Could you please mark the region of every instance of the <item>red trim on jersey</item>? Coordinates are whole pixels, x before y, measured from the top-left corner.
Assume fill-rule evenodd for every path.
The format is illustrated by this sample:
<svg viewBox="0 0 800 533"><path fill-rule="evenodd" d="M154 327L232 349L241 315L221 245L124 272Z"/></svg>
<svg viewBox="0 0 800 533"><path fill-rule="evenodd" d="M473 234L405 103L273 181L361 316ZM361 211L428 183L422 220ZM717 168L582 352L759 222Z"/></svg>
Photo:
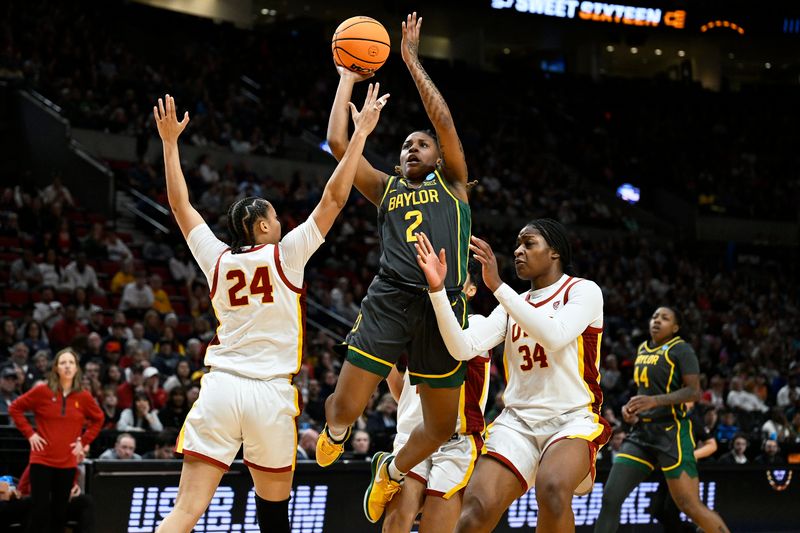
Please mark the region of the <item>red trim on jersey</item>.
<svg viewBox="0 0 800 533"><path fill-rule="evenodd" d="M484 386L488 377L489 371L486 364L491 359L480 357L475 357L468 362L467 367L467 372L464 384L465 394L463 415L466 420L466 425L464 433L470 434L475 433L482 433L485 428L485 421L481 407L480 402Z"/></svg>
<svg viewBox="0 0 800 533"><path fill-rule="evenodd" d="M611 430L609 423L601 416L601 408L603 397L602 389L599 384L599 371L597 365L599 336L603 329L588 327L581 336L581 342L583 342L583 360L584 372L582 377L587 387L594 396L594 401L591 406L592 412L598 416L598 423L602 424L604 428L600 435L593 440L594 443L600 446L604 445L608 440L610 436Z"/></svg>
<svg viewBox="0 0 800 533"><path fill-rule="evenodd" d="M427 485L427 480L418 474L412 471L409 471L406 475L405 477L414 479L418 481L424 485Z"/></svg>
<svg viewBox="0 0 800 533"><path fill-rule="evenodd" d="M425 493L427 497L428 496L440 497L444 497L446 493L441 491L439 491L432 489L426 489ZM460 489L463 490L465 489Z"/></svg>
<svg viewBox="0 0 800 533"><path fill-rule="evenodd" d="M225 470L226 472L230 470L230 466L222 462L200 453L189 450L184 448L181 454L191 456L204 461L213 465L221 468Z"/></svg>
<svg viewBox="0 0 800 533"><path fill-rule="evenodd" d="M279 473L293 470L291 465L285 467L275 468L264 467L248 461L243 459L244 464L249 467L260 471L272 473Z"/></svg>
<svg viewBox="0 0 800 533"><path fill-rule="evenodd" d="M569 291L578 283L584 279L580 278L577 278L575 282L570 285L566 290L563 302L565 306L568 302L569 295Z"/></svg>
<svg viewBox="0 0 800 533"><path fill-rule="evenodd" d="M209 343L209 346L219 345L220 343L220 341L216 332L214 336Z"/></svg>
<svg viewBox="0 0 800 533"><path fill-rule="evenodd" d="M550 296L544 300L540 302L535 303L530 301L530 293L526 296L526 300L528 303L536 308L540 307L544 305L550 301L558 295L573 279L572 277L568 277L568 279Z"/></svg>
<svg viewBox="0 0 800 533"><path fill-rule="evenodd" d="M218 258L215 265L213 281L212 282L212 286L210 294L210 299L213 300L216 290L218 283L218 276L219 266L222 256L231 249L227 249L221 253Z"/></svg>
<svg viewBox="0 0 800 533"><path fill-rule="evenodd" d="M278 273L281 279L285 285L293 291L300 294L304 294L305 292L303 288L298 288L291 283L286 276L283 270L280 259L280 249L278 243L274 247L274 259Z"/></svg>
<svg viewBox="0 0 800 533"><path fill-rule="evenodd" d="M266 246L268 244L265 244L267 243L255 246L254 246L246 250L242 250L238 253L248 253L259 250L260 249Z"/></svg>
<svg viewBox="0 0 800 533"><path fill-rule="evenodd" d="M512 463L507 458L500 454L492 451L488 451L484 454L496 460L511 470L517 478L522 486L524 492L528 492L528 485L525 479L522 475Z"/></svg>

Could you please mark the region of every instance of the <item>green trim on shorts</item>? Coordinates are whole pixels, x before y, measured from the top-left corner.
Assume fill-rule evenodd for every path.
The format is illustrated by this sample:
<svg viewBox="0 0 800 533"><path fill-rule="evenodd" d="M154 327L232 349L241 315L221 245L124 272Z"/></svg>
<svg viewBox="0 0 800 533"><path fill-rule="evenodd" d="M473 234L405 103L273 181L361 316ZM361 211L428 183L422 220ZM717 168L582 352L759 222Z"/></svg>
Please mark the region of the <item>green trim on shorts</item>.
<svg viewBox="0 0 800 533"><path fill-rule="evenodd" d="M459 361L457 367L449 373L440 376L415 374L409 371L410 384L413 386L424 383L433 388L451 388L460 387L464 382L466 376L467 364L463 361Z"/></svg>
<svg viewBox="0 0 800 533"><path fill-rule="evenodd" d="M684 470L690 478L698 478L698 473L697 464L694 455L694 445L692 435L691 422L688 418L677 422L680 426L677 436L678 444L680 452L680 461L674 465L661 469L666 477L672 479L679 478Z"/></svg>
<svg viewBox="0 0 800 533"><path fill-rule="evenodd" d="M631 466L649 473L654 470L654 466L650 462L635 456L625 453L619 453L614 457L613 464L621 464Z"/></svg>
<svg viewBox="0 0 800 533"><path fill-rule="evenodd" d="M385 379L389 374L394 365L377 357L371 355L353 346L348 346L347 351L346 360L357 367L379 376Z"/></svg>

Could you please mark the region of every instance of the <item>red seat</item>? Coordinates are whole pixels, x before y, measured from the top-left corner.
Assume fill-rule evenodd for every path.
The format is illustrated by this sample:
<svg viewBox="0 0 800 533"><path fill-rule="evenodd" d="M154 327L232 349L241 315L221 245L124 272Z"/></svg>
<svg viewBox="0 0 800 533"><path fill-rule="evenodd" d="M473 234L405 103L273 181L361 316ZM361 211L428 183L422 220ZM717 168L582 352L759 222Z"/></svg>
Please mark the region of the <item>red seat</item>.
<svg viewBox="0 0 800 533"><path fill-rule="evenodd" d="M30 295L28 291L9 289L5 289L5 300L7 304L14 306L25 306L29 303L30 299Z"/></svg>

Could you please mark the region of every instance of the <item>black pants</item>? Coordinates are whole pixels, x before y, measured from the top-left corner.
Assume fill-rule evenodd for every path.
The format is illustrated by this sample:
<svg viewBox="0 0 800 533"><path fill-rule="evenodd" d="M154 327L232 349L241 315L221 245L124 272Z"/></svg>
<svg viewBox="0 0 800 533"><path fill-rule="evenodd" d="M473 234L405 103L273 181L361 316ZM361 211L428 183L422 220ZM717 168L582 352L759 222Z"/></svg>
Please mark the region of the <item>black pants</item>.
<svg viewBox="0 0 800 533"><path fill-rule="evenodd" d="M69 495L75 476L75 468L60 469L38 464L30 464L31 501L31 518L28 529L29 533L63 533L66 521L67 508L69 500Z"/></svg>

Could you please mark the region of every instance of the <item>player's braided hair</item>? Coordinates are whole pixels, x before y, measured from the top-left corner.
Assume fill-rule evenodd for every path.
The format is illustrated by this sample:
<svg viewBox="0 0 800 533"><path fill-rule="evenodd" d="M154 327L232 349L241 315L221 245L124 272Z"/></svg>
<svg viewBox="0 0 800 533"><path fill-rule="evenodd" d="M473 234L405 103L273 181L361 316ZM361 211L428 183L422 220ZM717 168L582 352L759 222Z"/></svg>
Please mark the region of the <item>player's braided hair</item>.
<svg viewBox="0 0 800 533"><path fill-rule="evenodd" d="M537 230L545 240L550 248L559 254L563 273L572 274L572 249L569 240L567 231L564 225L557 221L548 218L542 219L534 219L527 223L526 226Z"/></svg>
<svg viewBox="0 0 800 533"><path fill-rule="evenodd" d="M244 247L253 246L255 245L254 225L259 218L266 218L268 215L268 202L262 198L254 197L247 197L231 204L227 216L228 228L231 238L231 242L230 247L233 254L241 253Z"/></svg>

